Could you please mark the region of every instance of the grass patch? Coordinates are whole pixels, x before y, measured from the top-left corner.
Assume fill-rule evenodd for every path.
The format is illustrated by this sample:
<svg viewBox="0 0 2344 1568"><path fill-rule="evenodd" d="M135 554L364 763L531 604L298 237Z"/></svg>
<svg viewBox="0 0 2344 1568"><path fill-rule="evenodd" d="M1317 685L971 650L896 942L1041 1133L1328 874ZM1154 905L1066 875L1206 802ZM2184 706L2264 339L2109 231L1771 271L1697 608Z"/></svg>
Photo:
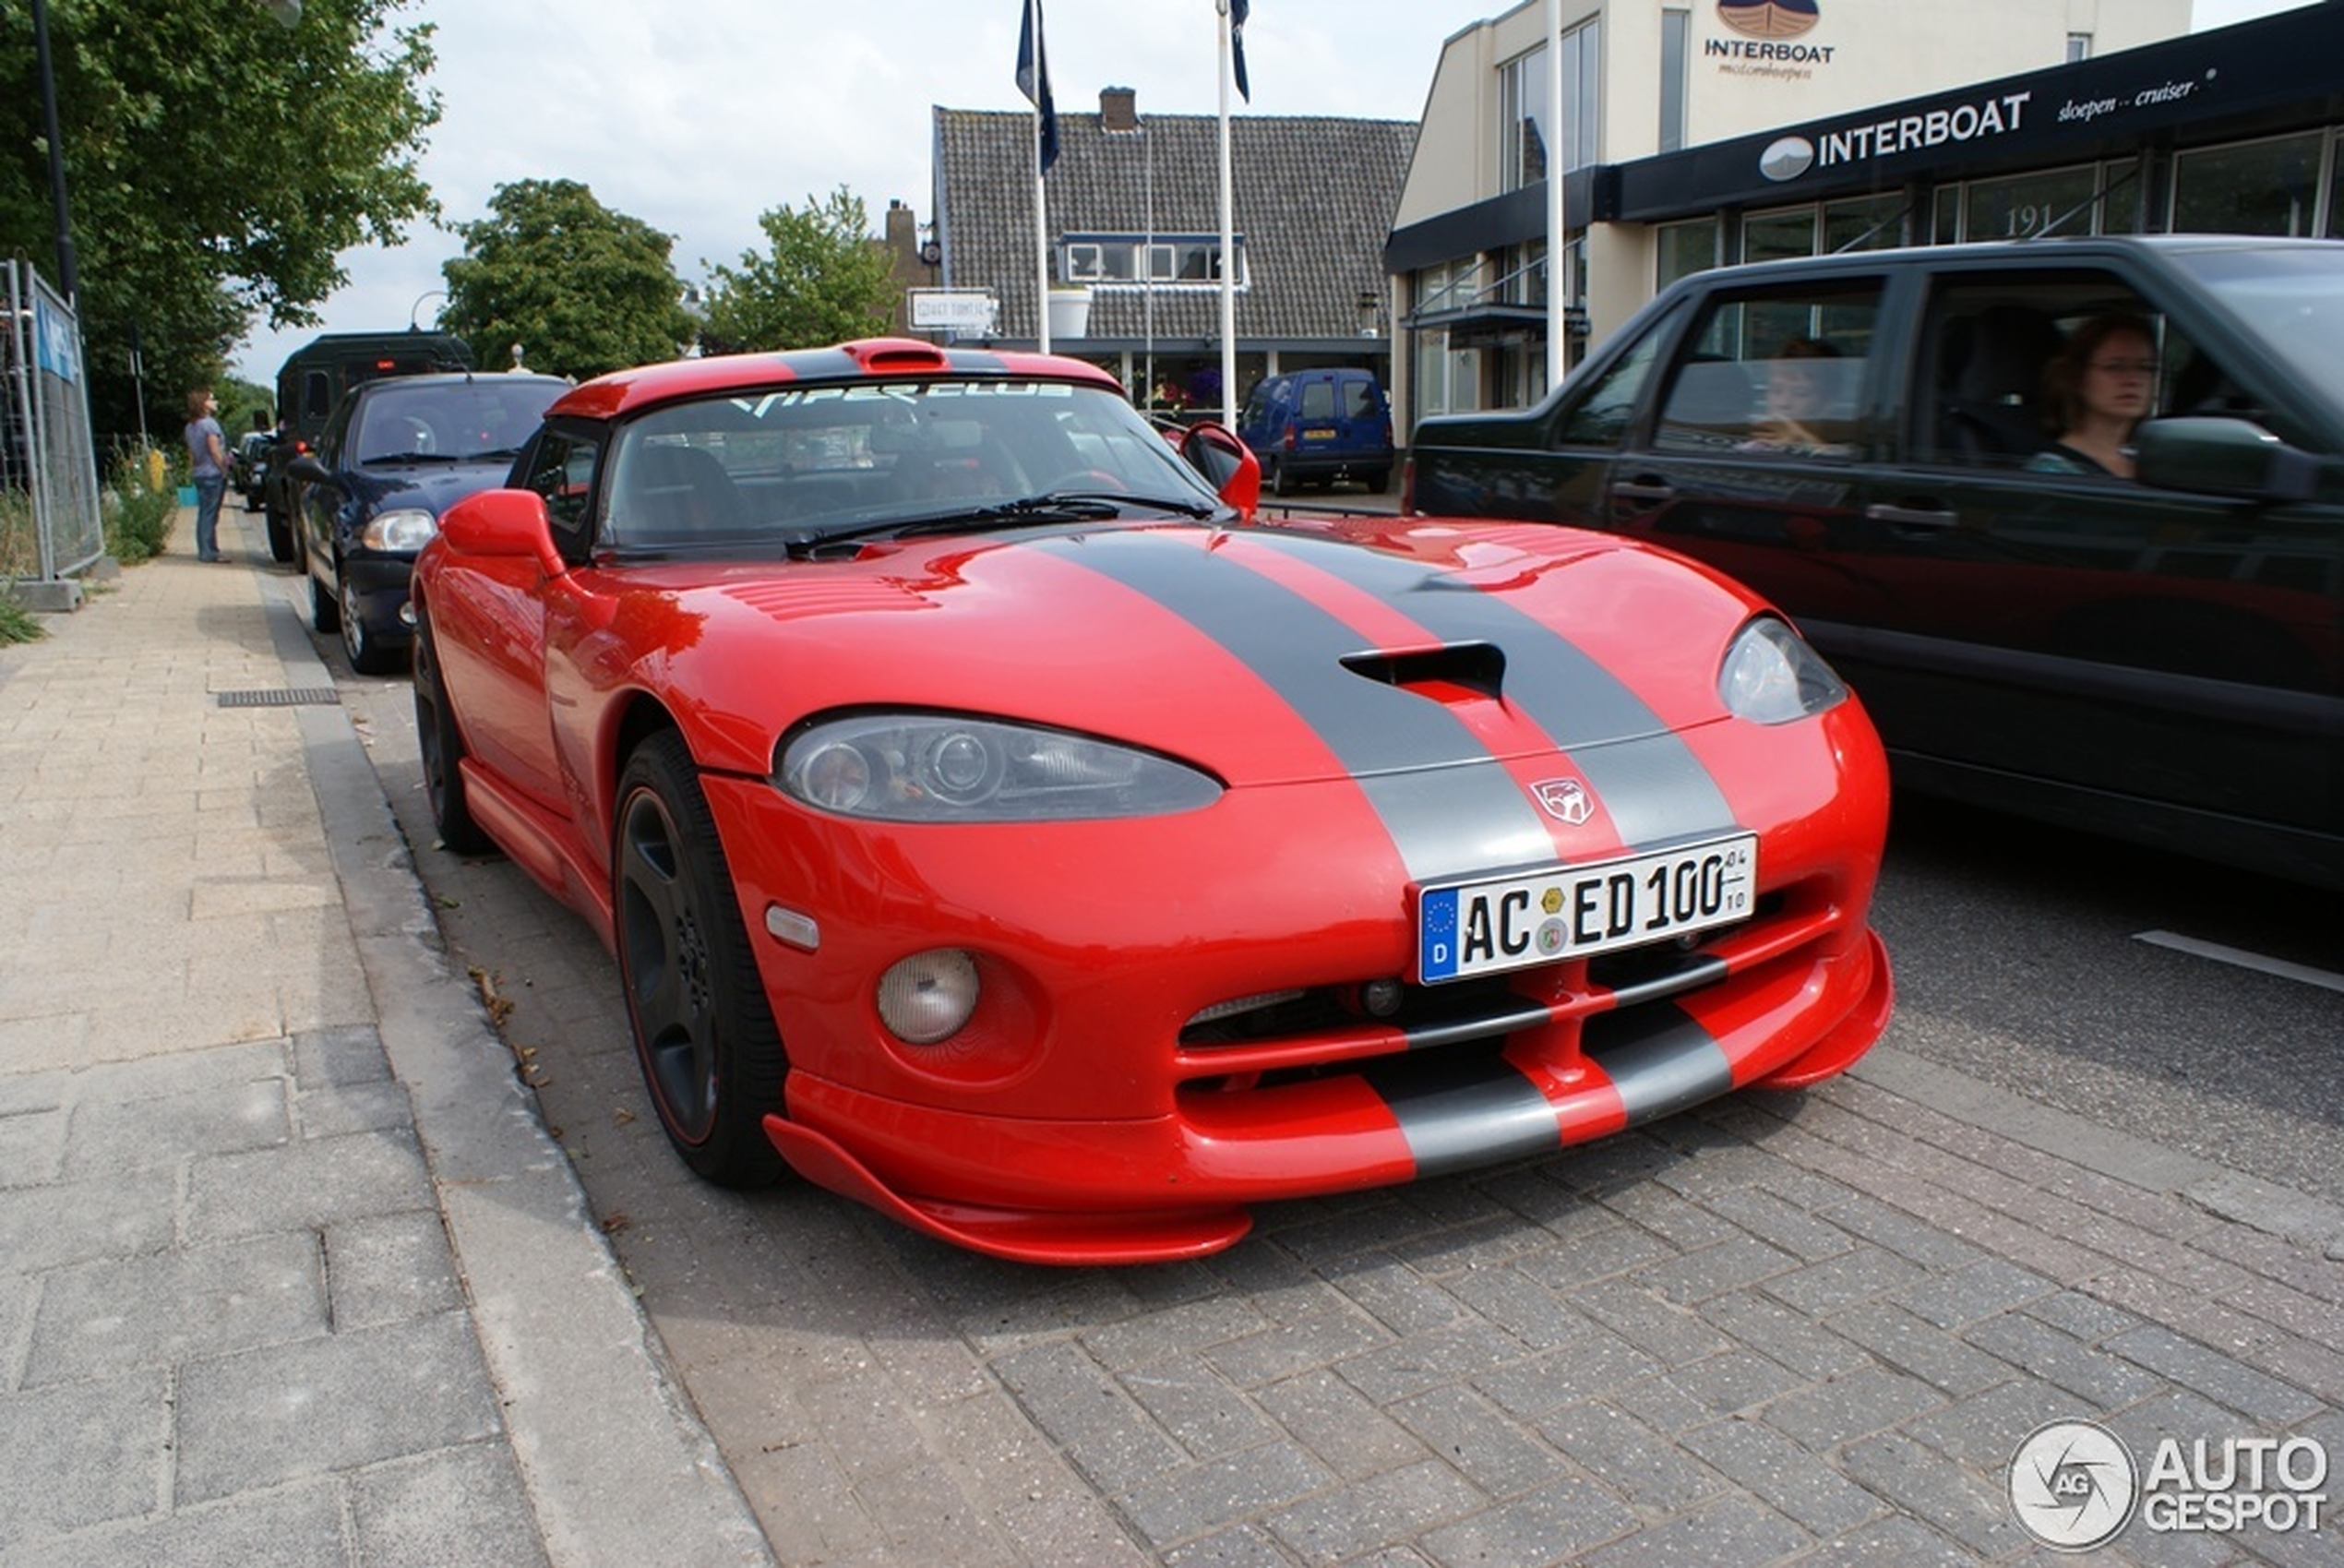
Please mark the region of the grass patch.
<svg viewBox="0 0 2344 1568"><path fill-rule="evenodd" d="M45 635L45 630L35 615L4 594L0 594L0 644L30 642Z"/></svg>

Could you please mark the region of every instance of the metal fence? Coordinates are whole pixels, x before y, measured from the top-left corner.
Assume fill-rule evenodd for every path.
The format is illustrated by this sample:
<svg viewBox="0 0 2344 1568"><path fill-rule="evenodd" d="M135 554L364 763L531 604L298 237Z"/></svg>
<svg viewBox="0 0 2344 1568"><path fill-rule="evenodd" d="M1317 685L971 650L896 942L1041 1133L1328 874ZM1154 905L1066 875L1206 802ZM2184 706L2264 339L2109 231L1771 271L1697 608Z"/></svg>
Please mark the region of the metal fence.
<svg viewBox="0 0 2344 1568"><path fill-rule="evenodd" d="M78 318L64 300L23 260L0 260L0 281L8 307L7 329L0 333L0 579L53 581L70 576L100 559L104 550L99 476L93 446Z"/></svg>

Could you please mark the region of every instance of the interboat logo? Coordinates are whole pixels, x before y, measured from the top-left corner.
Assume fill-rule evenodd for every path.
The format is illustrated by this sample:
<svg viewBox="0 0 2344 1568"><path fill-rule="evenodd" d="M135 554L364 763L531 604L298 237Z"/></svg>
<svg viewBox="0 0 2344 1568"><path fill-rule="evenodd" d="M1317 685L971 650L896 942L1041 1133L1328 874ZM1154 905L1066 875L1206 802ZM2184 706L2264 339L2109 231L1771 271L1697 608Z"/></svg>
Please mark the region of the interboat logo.
<svg viewBox="0 0 2344 1568"><path fill-rule="evenodd" d="M2130 1450L2113 1432L2095 1422L2073 1419L2051 1422L2036 1430L2021 1443L2010 1464L2008 1485L2014 1515L2024 1529L2039 1542L2053 1550L2077 1552L2092 1550L2112 1539L2130 1522L2138 1500L2139 1475Z"/></svg>
<svg viewBox="0 0 2344 1568"><path fill-rule="evenodd" d="M1804 137L1788 136L1775 140L1761 154L1759 163L1760 172L1768 181L1780 182L1792 180L1806 173L1815 163L1815 146Z"/></svg>
<svg viewBox="0 0 2344 1568"><path fill-rule="evenodd" d="M1781 40L1798 37L1813 28L1819 19L1817 0L1719 0L1717 15L1726 25L1745 36L1764 40Z"/></svg>

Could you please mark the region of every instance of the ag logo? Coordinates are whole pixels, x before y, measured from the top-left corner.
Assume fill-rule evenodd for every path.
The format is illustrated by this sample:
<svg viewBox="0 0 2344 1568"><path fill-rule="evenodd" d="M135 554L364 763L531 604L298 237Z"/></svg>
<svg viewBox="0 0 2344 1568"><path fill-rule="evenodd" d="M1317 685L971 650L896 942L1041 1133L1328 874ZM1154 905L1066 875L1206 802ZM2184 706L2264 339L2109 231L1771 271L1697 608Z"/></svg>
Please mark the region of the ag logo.
<svg viewBox="0 0 2344 1568"><path fill-rule="evenodd" d="M2131 1519L2138 1496L2138 1473L2129 1449L2113 1432L2093 1421L2069 1420L2048 1423L2024 1440L2011 1461L2008 1480L2013 1514L2022 1527L2040 1544L2060 1551L2086 1551L2111 1541Z"/></svg>
<svg viewBox="0 0 2344 1568"><path fill-rule="evenodd" d="M1584 825L1594 813L1594 797L1577 779L1557 779L1534 783L1530 787L1537 801L1548 814L1569 826Z"/></svg>
<svg viewBox="0 0 2344 1568"><path fill-rule="evenodd" d="M1811 30L1819 20L1818 0L1719 0L1717 15L1729 28L1749 37L1776 40L1796 37Z"/></svg>

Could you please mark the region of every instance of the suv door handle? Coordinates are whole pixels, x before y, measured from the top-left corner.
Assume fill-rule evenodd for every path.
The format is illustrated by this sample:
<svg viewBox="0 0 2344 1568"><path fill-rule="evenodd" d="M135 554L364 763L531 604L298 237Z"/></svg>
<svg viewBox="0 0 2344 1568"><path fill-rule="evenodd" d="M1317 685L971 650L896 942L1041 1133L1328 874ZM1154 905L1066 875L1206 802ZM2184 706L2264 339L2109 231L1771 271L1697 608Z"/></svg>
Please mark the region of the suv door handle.
<svg viewBox="0 0 2344 1568"><path fill-rule="evenodd" d="M1665 481L1656 479L1648 481L1617 481L1609 486L1609 494L1614 499L1663 503L1673 499L1675 493L1674 486Z"/></svg>
<svg viewBox="0 0 2344 1568"><path fill-rule="evenodd" d="M1865 514L1867 520L1904 526L1929 528L1951 528L1958 525L1959 513L1952 509L1934 507L1919 507L1875 503L1866 508Z"/></svg>

